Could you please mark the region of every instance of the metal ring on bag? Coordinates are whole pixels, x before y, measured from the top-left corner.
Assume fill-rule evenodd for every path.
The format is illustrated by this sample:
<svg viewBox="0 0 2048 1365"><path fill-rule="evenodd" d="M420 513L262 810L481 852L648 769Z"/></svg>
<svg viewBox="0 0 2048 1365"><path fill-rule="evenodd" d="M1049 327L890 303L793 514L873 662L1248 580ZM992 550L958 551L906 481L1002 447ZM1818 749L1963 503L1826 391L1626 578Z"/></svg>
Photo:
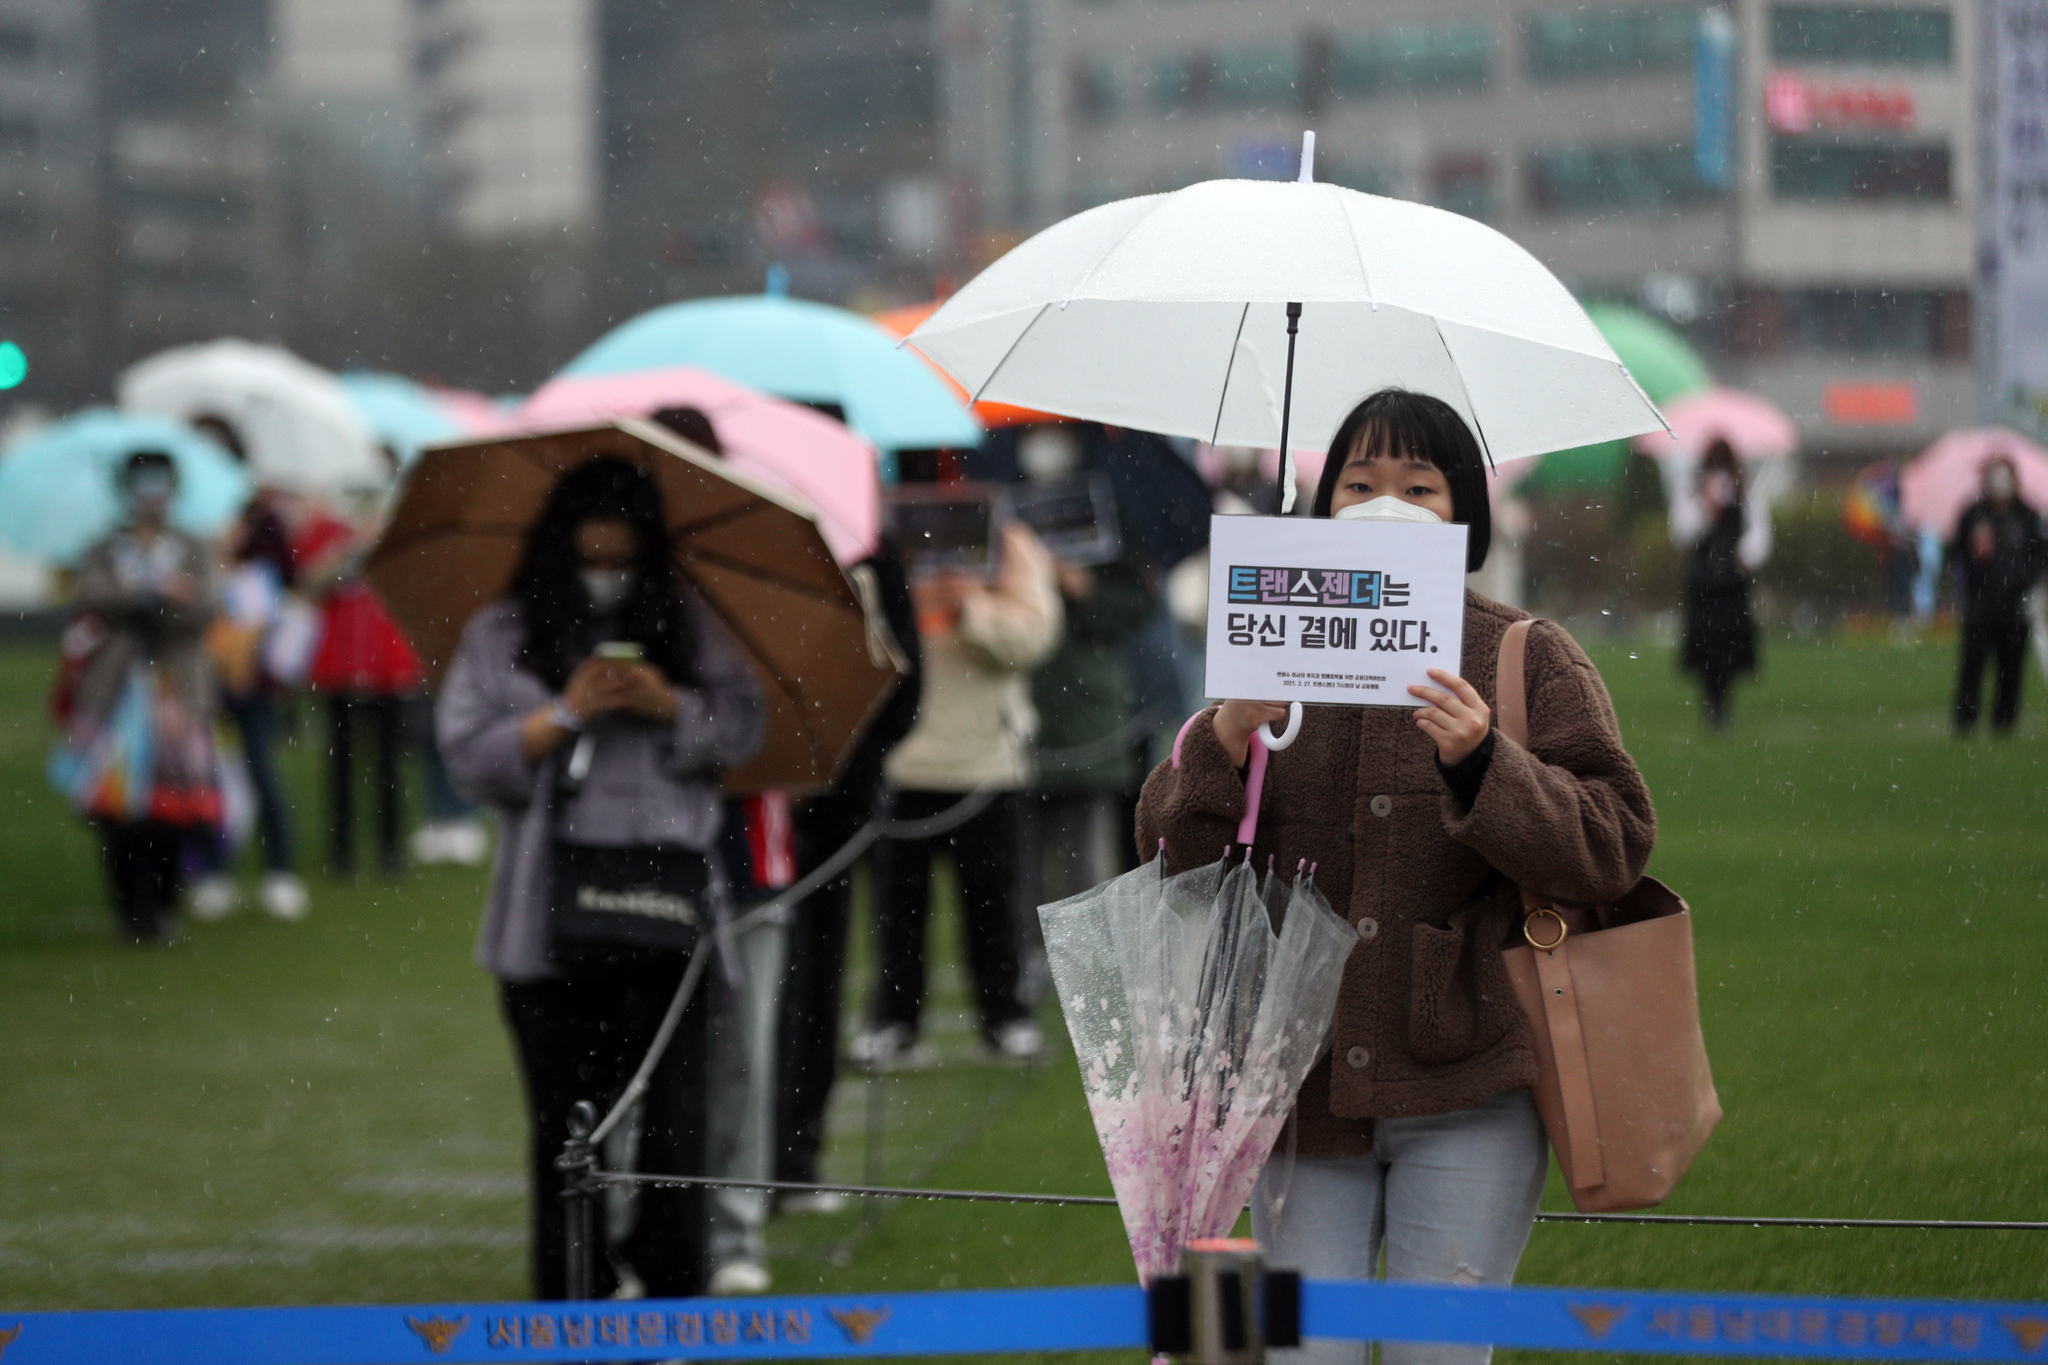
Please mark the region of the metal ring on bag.
<svg viewBox="0 0 2048 1365"><path fill-rule="evenodd" d="M1544 907L1530 912L1525 920L1524 929L1524 937L1532 947L1540 951L1552 952L1562 945L1568 935L1568 926L1560 914L1552 908ZM1531 931L1531 927L1538 918L1546 916L1557 923L1558 932L1554 940L1548 943L1539 942Z"/></svg>

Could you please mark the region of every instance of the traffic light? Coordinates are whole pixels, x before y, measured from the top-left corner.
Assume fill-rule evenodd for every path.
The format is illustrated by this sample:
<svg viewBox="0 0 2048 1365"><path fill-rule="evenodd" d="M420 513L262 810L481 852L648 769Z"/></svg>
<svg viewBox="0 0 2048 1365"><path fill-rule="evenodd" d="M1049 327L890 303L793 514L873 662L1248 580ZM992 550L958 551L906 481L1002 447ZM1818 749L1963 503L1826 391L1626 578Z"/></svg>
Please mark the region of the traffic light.
<svg viewBox="0 0 2048 1365"><path fill-rule="evenodd" d="M12 341L0 341L0 390L11 390L24 382L28 372L28 364L25 354L19 345Z"/></svg>

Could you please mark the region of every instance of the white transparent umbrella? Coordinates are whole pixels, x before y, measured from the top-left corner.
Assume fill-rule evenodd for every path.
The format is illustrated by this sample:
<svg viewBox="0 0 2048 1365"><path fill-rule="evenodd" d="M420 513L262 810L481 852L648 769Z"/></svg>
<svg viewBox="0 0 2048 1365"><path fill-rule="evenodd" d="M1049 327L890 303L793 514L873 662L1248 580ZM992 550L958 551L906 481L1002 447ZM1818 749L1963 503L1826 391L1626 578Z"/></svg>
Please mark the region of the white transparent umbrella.
<svg viewBox="0 0 2048 1365"><path fill-rule="evenodd" d="M312 494L333 494L388 486L394 472L366 421L338 377L282 349L232 338L160 351L125 370L116 382L119 404L125 410L186 421L212 415L231 425L244 445L252 477L261 485Z"/></svg>
<svg viewBox="0 0 2048 1365"><path fill-rule="evenodd" d="M1443 210L1312 182L1312 133L1297 182L1219 180L1097 207L1049 227L1004 255L938 308L908 339L978 399L1002 401L1100 422L1227 444L1286 448L1290 434L1306 449L1323 450L1349 408L1377 388L1397 386L1439 397L1467 418L1494 462L1640 434L1663 426L1660 416L1568 290L1529 253L1493 228Z"/></svg>

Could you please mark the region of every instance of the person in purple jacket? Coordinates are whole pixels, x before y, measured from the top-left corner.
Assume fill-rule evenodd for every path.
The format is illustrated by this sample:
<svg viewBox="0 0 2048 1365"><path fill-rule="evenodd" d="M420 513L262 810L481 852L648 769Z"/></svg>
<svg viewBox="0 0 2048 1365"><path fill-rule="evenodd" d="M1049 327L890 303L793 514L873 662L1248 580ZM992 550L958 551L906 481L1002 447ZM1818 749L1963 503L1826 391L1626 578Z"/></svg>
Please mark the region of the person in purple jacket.
<svg viewBox="0 0 2048 1365"><path fill-rule="evenodd" d="M540 1298L563 1298L567 1289L561 1178L555 1168L574 1103L589 1099L603 1111L617 1099L651 1041L685 968L685 952L635 946L609 955L567 951L551 924L564 848L712 852L721 819L720 771L752 756L763 739L763 703L747 660L674 568L659 486L630 461L597 456L563 475L529 533L509 593L468 622L435 712L439 744L456 784L499 811L501 830L476 957L499 980L502 1006L521 1064L530 1117L534 1288ZM704 1289L703 1199L700 1190L642 1191L633 1230L596 1263L599 1297L636 1280L657 1297L689 1296ZM638 1164L655 1173L698 1173L703 1163L707 1069L707 1014L701 990L685 1014L644 1102ZM712 859L705 899L723 901Z"/></svg>

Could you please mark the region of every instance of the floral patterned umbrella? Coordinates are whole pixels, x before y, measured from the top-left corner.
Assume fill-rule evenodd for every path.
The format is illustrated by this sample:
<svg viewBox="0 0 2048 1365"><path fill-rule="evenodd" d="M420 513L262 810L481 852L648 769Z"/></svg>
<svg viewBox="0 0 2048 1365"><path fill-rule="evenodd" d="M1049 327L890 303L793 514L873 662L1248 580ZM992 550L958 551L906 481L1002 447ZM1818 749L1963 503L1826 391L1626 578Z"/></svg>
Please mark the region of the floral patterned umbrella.
<svg viewBox="0 0 2048 1365"><path fill-rule="evenodd" d="M1189 1242L1228 1234L1243 1209L1303 1080L1327 1044L1342 967L1356 938L1314 884L1311 870L1299 869L1291 886L1269 870L1263 880L1240 858L1167 876L1161 859L1040 911L1047 950L1101 1146L1142 1281L1175 1272Z"/></svg>

